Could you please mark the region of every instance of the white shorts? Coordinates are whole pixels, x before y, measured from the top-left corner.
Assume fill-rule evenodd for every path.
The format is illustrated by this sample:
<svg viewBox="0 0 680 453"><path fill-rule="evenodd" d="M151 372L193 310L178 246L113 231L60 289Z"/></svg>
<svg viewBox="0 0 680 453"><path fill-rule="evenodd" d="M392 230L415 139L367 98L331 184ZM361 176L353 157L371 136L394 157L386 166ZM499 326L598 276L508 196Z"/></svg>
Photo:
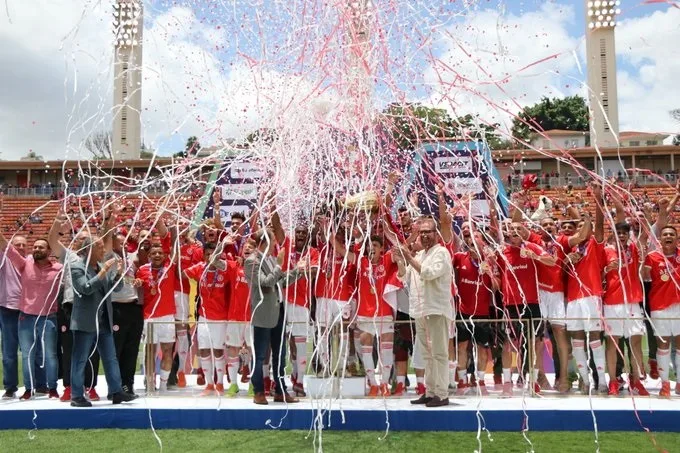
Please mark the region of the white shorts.
<svg viewBox="0 0 680 453"><path fill-rule="evenodd" d="M357 328L363 332L369 333L374 336L385 334L394 333L394 320L391 316L371 317L357 316Z"/></svg>
<svg viewBox="0 0 680 453"><path fill-rule="evenodd" d="M173 315L163 316L144 320L143 334L142 335L143 339L142 342L147 344L169 343L174 343L176 337L175 320ZM153 337L151 343L147 342L147 336L148 324L153 324L152 333Z"/></svg>
<svg viewBox="0 0 680 453"><path fill-rule="evenodd" d="M307 337L308 335L310 317L308 308L287 302L286 313L287 324L286 330L292 337Z"/></svg>
<svg viewBox="0 0 680 453"><path fill-rule="evenodd" d="M342 320L347 321L351 319L353 308L353 301L344 301L325 298L317 298L316 313L316 323L322 327L328 327L334 325Z"/></svg>
<svg viewBox="0 0 680 453"><path fill-rule="evenodd" d="M605 331L608 335L612 336L629 338L633 336L640 336L646 333L641 307L635 303L629 303L627 304L604 305ZM615 319L617 318L625 318L623 319Z"/></svg>
<svg viewBox="0 0 680 453"><path fill-rule="evenodd" d="M252 347L252 332L250 323L240 322L227 322L226 331L226 345L232 347L241 347L245 343L247 347Z"/></svg>
<svg viewBox="0 0 680 453"><path fill-rule="evenodd" d="M181 292L176 291L174 292L175 308L175 320L185 322L189 321L189 295Z"/></svg>
<svg viewBox="0 0 680 453"><path fill-rule="evenodd" d="M601 309L602 303L600 296L591 296L584 298L578 299L567 303L566 313L567 321L566 325L568 331L585 331L587 332L602 331Z"/></svg>
<svg viewBox="0 0 680 453"><path fill-rule="evenodd" d="M680 304L676 303L663 310L651 311L650 316L656 337L663 337L680 336ZM669 318L676 318L674 319L667 319Z"/></svg>
<svg viewBox="0 0 680 453"><path fill-rule="evenodd" d="M200 317L197 326L197 334L199 349L214 349L219 350L224 348L227 325L226 321L212 321L206 322L205 318Z"/></svg>
<svg viewBox="0 0 680 453"><path fill-rule="evenodd" d="M552 324L562 326L566 325L566 311L565 306L564 293L560 292L551 292L539 290L539 304L541 316Z"/></svg>

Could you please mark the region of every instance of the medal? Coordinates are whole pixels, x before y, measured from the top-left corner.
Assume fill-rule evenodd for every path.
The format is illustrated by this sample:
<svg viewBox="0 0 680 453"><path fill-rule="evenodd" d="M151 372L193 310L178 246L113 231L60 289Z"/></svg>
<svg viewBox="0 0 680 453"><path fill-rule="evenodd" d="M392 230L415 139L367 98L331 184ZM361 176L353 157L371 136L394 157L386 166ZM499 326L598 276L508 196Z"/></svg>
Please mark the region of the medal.
<svg viewBox="0 0 680 453"><path fill-rule="evenodd" d="M668 274L664 274L660 276L661 280L665 282L669 281L670 278Z"/></svg>
<svg viewBox="0 0 680 453"><path fill-rule="evenodd" d="M680 256L676 256L676 263L679 263L680 265Z"/></svg>
<svg viewBox="0 0 680 453"><path fill-rule="evenodd" d="M152 288L150 292L152 296L153 294L154 296L158 293L157 292L156 288Z"/></svg>
<svg viewBox="0 0 680 453"><path fill-rule="evenodd" d="M520 251L520 255L522 258L526 258L528 255L528 251L526 249L522 248Z"/></svg>

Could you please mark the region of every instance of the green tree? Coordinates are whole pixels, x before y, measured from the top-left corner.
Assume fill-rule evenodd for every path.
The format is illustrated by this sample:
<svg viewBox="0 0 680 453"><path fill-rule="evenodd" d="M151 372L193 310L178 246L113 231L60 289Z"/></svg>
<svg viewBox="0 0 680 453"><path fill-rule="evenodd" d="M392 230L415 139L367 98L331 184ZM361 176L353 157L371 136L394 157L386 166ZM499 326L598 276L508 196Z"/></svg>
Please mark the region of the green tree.
<svg viewBox="0 0 680 453"><path fill-rule="evenodd" d="M480 120L478 116L467 114L456 119L453 124L454 136L468 140L484 140L492 150L509 148L508 141L502 139L498 132L500 126L498 123L488 124Z"/></svg>
<svg viewBox="0 0 680 453"><path fill-rule="evenodd" d="M454 129L452 119L446 110L424 106L419 103L408 103L404 104L392 103L385 108L379 118L379 123L387 130L391 137L400 149L415 149L423 141L429 139L451 137Z"/></svg>
<svg viewBox="0 0 680 453"><path fill-rule="evenodd" d="M173 157L184 158L190 156L194 156L200 151L201 147L200 143L196 136L190 136L187 140L184 151L181 151L173 154Z"/></svg>
<svg viewBox="0 0 680 453"><path fill-rule="evenodd" d="M576 95L564 98L552 98L543 97L540 102L534 105L525 107L513 121L512 136L517 139L527 141L533 133L547 130L556 129L579 131L589 131L589 114L585 99L580 96Z"/></svg>
<svg viewBox="0 0 680 453"><path fill-rule="evenodd" d="M245 143L249 145L255 144L257 143L263 145L270 145L277 140L278 136L278 132L274 129L268 128L262 128L249 133L245 139Z"/></svg>

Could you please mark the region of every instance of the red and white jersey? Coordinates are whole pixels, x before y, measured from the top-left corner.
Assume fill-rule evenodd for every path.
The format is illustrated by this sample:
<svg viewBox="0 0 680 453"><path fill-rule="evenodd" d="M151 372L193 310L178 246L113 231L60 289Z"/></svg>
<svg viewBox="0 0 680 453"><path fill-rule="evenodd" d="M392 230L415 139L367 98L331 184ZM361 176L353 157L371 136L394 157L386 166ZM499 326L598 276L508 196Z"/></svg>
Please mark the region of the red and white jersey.
<svg viewBox="0 0 680 453"><path fill-rule="evenodd" d="M302 253L296 252L294 243L287 236L281 247L285 250L285 254L282 269L286 271L293 269L297 264L300 259L304 256L307 260L309 265L319 265L319 254L317 249L309 246L306 251ZM311 282L306 278L300 278L295 283L284 288L286 302L305 307L309 307L311 290Z"/></svg>
<svg viewBox="0 0 680 453"><path fill-rule="evenodd" d="M319 255L319 269L316 281L315 294L316 298L323 298L346 302L354 296L356 276L356 266L350 263L345 256L337 255L331 246L328 245L322 249Z"/></svg>
<svg viewBox="0 0 680 453"><path fill-rule="evenodd" d="M604 267L605 260L604 243L598 243L593 236L588 240L572 248L569 252L578 252L582 257L580 261L575 265L569 265L567 268L567 290L566 294L568 302L588 297L596 296L601 297L603 292L602 279L602 271Z"/></svg>
<svg viewBox="0 0 680 453"><path fill-rule="evenodd" d="M680 249L674 255L666 256L660 251L655 251L648 254L645 260L645 266L651 267L651 290L649 296L650 311L657 311L666 309L675 304L680 303Z"/></svg>
<svg viewBox="0 0 680 453"><path fill-rule="evenodd" d="M643 294L642 283L640 273L640 266L639 249L632 241L628 244L621 247L621 255L615 245L605 247L605 262L607 265L611 263L621 263L621 268L611 270L605 274L606 288L604 292L603 303L607 305L613 305L627 303L635 303L642 302L643 298Z"/></svg>
<svg viewBox="0 0 680 453"><path fill-rule="evenodd" d="M545 251L537 245L526 241L521 247L506 245L501 255L497 260L501 275L503 298L504 305L509 306L514 306L526 304L538 304L538 269L537 262L527 257L523 256L525 249L529 250L538 256L543 256L547 255Z"/></svg>
<svg viewBox="0 0 680 453"><path fill-rule="evenodd" d="M194 244L185 244L180 247L180 255L179 266L180 274L185 270L196 264L203 262L203 250L200 244L196 243ZM189 280L183 277L180 279L176 279L175 291L190 294L190 287Z"/></svg>
<svg viewBox="0 0 680 453"><path fill-rule="evenodd" d="M357 280L358 297L357 312L357 316L371 317L394 316L394 310L390 305L385 298L385 289L387 284L398 271L398 267L392 260L391 252L387 252L380 259L377 264L372 265L368 257L361 257L359 260Z"/></svg>
<svg viewBox="0 0 680 453"><path fill-rule="evenodd" d="M492 300L492 282L491 277L480 269L480 265L486 265L472 258L469 252L454 253L453 259L454 273L458 291L457 304L457 312L470 316L485 317L489 315L490 307Z"/></svg>
<svg viewBox="0 0 680 453"><path fill-rule="evenodd" d="M198 282L198 289L201 299L200 306L198 312L199 316L207 320L222 321L227 320L228 308L227 310L228 296L228 275L227 271L216 269L206 269L207 264L204 261L193 265L184 271L188 277Z"/></svg>
<svg viewBox="0 0 680 453"><path fill-rule="evenodd" d="M167 260L162 267L157 269L151 267L151 262L141 266L137 271L136 278L142 280L142 285L140 289L143 293L143 311L144 319L148 319L171 315L175 315L175 306L174 291L176 276L176 265L170 265Z"/></svg>
<svg viewBox="0 0 680 453"><path fill-rule="evenodd" d="M236 261L227 261L227 272L229 284L229 299L227 320L232 321L251 321L250 293L250 289L246 279L243 267Z"/></svg>
<svg viewBox="0 0 680 453"><path fill-rule="evenodd" d="M565 282L563 269L564 259L566 256L565 250L569 249L567 236L560 235L554 240L546 241L538 234L532 232L528 238L529 242L539 245L548 254L556 259L556 266L548 266L541 263L537 263L538 273L538 281L539 289L548 292L563 293L565 288L564 282Z"/></svg>

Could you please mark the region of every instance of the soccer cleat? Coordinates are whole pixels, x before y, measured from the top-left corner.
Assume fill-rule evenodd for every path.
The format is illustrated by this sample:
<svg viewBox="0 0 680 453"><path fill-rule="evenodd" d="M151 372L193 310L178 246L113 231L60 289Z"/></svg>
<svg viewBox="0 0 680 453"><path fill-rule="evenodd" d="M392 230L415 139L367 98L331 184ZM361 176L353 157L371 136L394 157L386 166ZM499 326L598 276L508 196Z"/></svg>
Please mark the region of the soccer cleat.
<svg viewBox="0 0 680 453"><path fill-rule="evenodd" d="M482 396L488 396L489 394L484 381L483 380L478 383L478 387L479 391Z"/></svg>
<svg viewBox="0 0 680 453"><path fill-rule="evenodd" d="M389 384L381 384L380 387L380 394L384 397L390 397L391 395L391 391L388 385Z"/></svg>
<svg viewBox="0 0 680 453"><path fill-rule="evenodd" d="M474 373L470 375L469 386L471 387L475 387L477 382L475 374Z"/></svg>
<svg viewBox="0 0 680 453"><path fill-rule="evenodd" d="M223 395L225 391L224 386L222 383L218 383L220 384L216 384L215 389L215 390L219 395Z"/></svg>
<svg viewBox="0 0 680 453"><path fill-rule="evenodd" d="M670 386L670 382L666 381L667 382L662 382L662 386L658 396L661 398L669 398L671 397Z"/></svg>
<svg viewBox="0 0 680 453"><path fill-rule="evenodd" d="M503 384L503 388L501 396L503 398L508 398L513 397L513 386L512 382L506 382Z"/></svg>
<svg viewBox="0 0 680 453"><path fill-rule="evenodd" d="M378 396L380 392L379 391L379 387L376 385L371 385L369 391L367 395L368 397L373 398Z"/></svg>
<svg viewBox="0 0 680 453"><path fill-rule="evenodd" d="M49 399L55 398L58 399L60 398L60 395L59 395L57 390L55 389L51 389L48 391L48 395Z"/></svg>
<svg viewBox="0 0 680 453"><path fill-rule="evenodd" d="M294 392L297 397L306 397L306 394L303 387L302 383L296 383L298 382L294 383L292 388Z"/></svg>
<svg viewBox="0 0 680 453"><path fill-rule="evenodd" d="M649 359L648 362L650 370L649 373L649 377L652 379L659 379L658 365L656 360L654 359Z"/></svg>
<svg viewBox="0 0 680 453"><path fill-rule="evenodd" d="M201 396L210 396L214 394L215 394L215 388L213 384L207 384L204 390L202 391Z"/></svg>
<svg viewBox="0 0 680 453"><path fill-rule="evenodd" d="M298 382L297 381L297 376L291 374L291 382L293 386L294 388L295 386Z"/></svg>
<svg viewBox="0 0 680 453"><path fill-rule="evenodd" d="M32 392L30 389L26 389L25 391L20 398L20 400L28 400L32 399Z"/></svg>
<svg viewBox="0 0 680 453"><path fill-rule="evenodd" d="M534 394L536 395L540 395L542 390L541 385L538 384L538 382L535 382L534 385Z"/></svg>
<svg viewBox="0 0 680 453"><path fill-rule="evenodd" d="M246 383L250 382L250 372L249 367L246 363L242 366L241 375L241 381L242 383Z"/></svg>
<svg viewBox="0 0 680 453"><path fill-rule="evenodd" d="M469 385L463 380L462 379L458 381L457 388L455 394L457 396L462 396L467 394L468 389Z"/></svg>
<svg viewBox="0 0 680 453"><path fill-rule="evenodd" d="M248 389L248 393L246 394L251 397L255 395L253 383L252 385L252 381L249 385Z"/></svg>
<svg viewBox="0 0 680 453"><path fill-rule="evenodd" d="M415 391L417 395L425 395L426 391L426 388L424 384L422 383L417 383Z"/></svg>
<svg viewBox="0 0 680 453"><path fill-rule="evenodd" d="M619 396L619 385L617 381L613 380L609 382L608 393L609 396Z"/></svg>
<svg viewBox="0 0 680 453"><path fill-rule="evenodd" d="M395 388L392 392L392 395L395 396L403 396L406 392L405 386L404 383L400 382L398 382Z"/></svg>
<svg viewBox="0 0 680 453"><path fill-rule="evenodd" d="M70 402L71 400L71 388L72 387L68 386L66 388L65 386L64 392L60 399L61 402Z"/></svg>
<svg viewBox="0 0 680 453"><path fill-rule="evenodd" d="M232 383L227 390L226 394L230 397L234 397L238 395L239 391L239 389L238 384L234 383Z"/></svg>
<svg viewBox="0 0 680 453"><path fill-rule="evenodd" d="M185 371L179 371L177 374L177 386L180 388L185 388L187 384L186 381Z"/></svg>
<svg viewBox="0 0 680 453"><path fill-rule="evenodd" d="M500 391L503 389L503 385L502 376L498 375L494 375L494 390L496 391Z"/></svg>
<svg viewBox="0 0 680 453"><path fill-rule="evenodd" d="M631 381L629 386L631 394L636 396L645 397L650 396L650 394L649 393L640 380L634 380L636 381Z"/></svg>
<svg viewBox="0 0 680 453"><path fill-rule="evenodd" d="M198 369L197 385L202 386L206 384L205 377L202 369Z"/></svg>
<svg viewBox="0 0 680 453"><path fill-rule="evenodd" d="M100 397L97 393L95 387L88 389L87 394L90 401L99 401L100 399Z"/></svg>

